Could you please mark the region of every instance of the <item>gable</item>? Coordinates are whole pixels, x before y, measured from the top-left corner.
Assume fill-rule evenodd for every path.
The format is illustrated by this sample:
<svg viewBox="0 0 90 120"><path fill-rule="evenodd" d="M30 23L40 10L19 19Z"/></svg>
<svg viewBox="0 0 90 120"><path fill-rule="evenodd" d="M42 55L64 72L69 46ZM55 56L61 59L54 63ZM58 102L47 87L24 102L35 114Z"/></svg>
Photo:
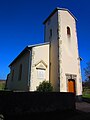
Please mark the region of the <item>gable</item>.
<svg viewBox="0 0 90 120"><path fill-rule="evenodd" d="M45 62L42 60L40 61L36 64L35 63L36 69L42 69L46 70L47 66Z"/></svg>

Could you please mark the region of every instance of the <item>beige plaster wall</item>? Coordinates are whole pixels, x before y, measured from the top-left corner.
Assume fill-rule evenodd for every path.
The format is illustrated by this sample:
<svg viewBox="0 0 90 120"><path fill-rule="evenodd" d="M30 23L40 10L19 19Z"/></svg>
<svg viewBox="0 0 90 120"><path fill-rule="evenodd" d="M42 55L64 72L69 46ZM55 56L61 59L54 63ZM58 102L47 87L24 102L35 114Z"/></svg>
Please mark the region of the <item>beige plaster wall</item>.
<svg viewBox="0 0 90 120"><path fill-rule="evenodd" d="M40 82L43 82L44 80L49 81L49 44L44 44L46 45L40 45L32 48L32 57L31 70L30 85L30 91L35 91L37 86L39 86ZM45 64L47 66L45 71L46 71L45 75L45 79L39 79L37 73L38 69L35 68L39 65L37 64L42 64L44 67L45 68L44 64L41 62L39 61L43 61Z"/></svg>
<svg viewBox="0 0 90 120"><path fill-rule="evenodd" d="M28 89L28 69L29 65L28 67L29 59L29 54L30 56L29 52L26 52L23 56L16 61L10 68L10 75L7 82L7 89L12 90L19 91L17 90L22 91L27 91ZM19 72L19 67L21 63L22 65L22 75L21 80L18 80ZM13 81L11 80L12 76L12 72L14 69L14 74Z"/></svg>
<svg viewBox="0 0 90 120"><path fill-rule="evenodd" d="M77 95L81 95L82 93L82 86L80 68L80 64L78 52L78 46L77 37L76 22L74 18L73 18L69 12L61 10L59 10L58 13L59 14L58 19L60 23L60 33L59 46L60 44L59 50L60 56L59 54L60 59L59 57L60 61L60 91L63 92L67 92L68 88L67 88L68 86L67 85L66 74L72 74L77 75L77 80L75 81L76 85L76 93ZM71 31L71 35L69 38L67 35L67 26L69 26Z"/></svg>
<svg viewBox="0 0 90 120"><path fill-rule="evenodd" d="M58 31L58 21L57 23L58 16L58 12L56 12L45 24L45 42L48 41L50 42L50 81L54 88L54 91L59 91L59 86L60 82L59 84L59 79L58 76L59 78L58 65L59 67L58 58L58 35L57 37ZM50 29L52 29L52 37L50 37Z"/></svg>

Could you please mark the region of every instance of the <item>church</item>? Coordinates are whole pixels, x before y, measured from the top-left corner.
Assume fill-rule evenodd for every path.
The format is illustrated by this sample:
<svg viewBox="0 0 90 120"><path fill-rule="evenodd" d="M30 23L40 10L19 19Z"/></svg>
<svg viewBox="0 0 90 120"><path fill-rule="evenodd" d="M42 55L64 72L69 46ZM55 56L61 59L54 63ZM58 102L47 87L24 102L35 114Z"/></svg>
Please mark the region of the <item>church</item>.
<svg viewBox="0 0 90 120"><path fill-rule="evenodd" d="M24 50L15 58L9 66L10 68L10 73L7 78L7 88L8 90L19 91L36 91L36 87L39 86L40 83L44 81L49 81L53 87L55 93L56 92L72 92L76 94L77 96L82 95L82 82L80 65L80 61L81 59L79 55L78 46L77 34L76 25L77 20L73 14L67 9L63 8L59 8L57 7L47 18L43 23L44 25L44 43L41 44L31 45L26 46Z"/></svg>

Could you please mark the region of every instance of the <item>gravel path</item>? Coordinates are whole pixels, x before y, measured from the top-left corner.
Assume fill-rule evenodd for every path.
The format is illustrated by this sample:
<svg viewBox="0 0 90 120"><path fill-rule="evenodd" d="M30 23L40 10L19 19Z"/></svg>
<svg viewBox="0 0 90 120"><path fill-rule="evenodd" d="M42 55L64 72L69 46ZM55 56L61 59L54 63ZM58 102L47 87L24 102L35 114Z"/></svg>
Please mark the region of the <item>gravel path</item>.
<svg viewBox="0 0 90 120"><path fill-rule="evenodd" d="M84 102L76 102L76 109L81 111L84 112L89 113L90 111L90 103Z"/></svg>

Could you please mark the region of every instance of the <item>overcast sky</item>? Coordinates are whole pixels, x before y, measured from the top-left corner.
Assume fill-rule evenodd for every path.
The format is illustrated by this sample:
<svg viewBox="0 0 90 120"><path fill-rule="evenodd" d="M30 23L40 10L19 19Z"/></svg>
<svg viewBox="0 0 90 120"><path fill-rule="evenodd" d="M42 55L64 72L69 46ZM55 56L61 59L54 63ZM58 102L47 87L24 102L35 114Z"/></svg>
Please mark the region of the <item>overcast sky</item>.
<svg viewBox="0 0 90 120"><path fill-rule="evenodd" d="M43 43L44 41L44 25L42 24L43 22L53 10L57 7L66 8L70 10L74 15L77 19L77 25L78 43L80 56L83 58L83 61L81 62L82 74L84 80L84 75L83 68L85 68L88 61L90 61L90 0L0 0L0 79L6 79L7 74L9 73L9 68L8 66L21 51L28 45L40 43Z"/></svg>

